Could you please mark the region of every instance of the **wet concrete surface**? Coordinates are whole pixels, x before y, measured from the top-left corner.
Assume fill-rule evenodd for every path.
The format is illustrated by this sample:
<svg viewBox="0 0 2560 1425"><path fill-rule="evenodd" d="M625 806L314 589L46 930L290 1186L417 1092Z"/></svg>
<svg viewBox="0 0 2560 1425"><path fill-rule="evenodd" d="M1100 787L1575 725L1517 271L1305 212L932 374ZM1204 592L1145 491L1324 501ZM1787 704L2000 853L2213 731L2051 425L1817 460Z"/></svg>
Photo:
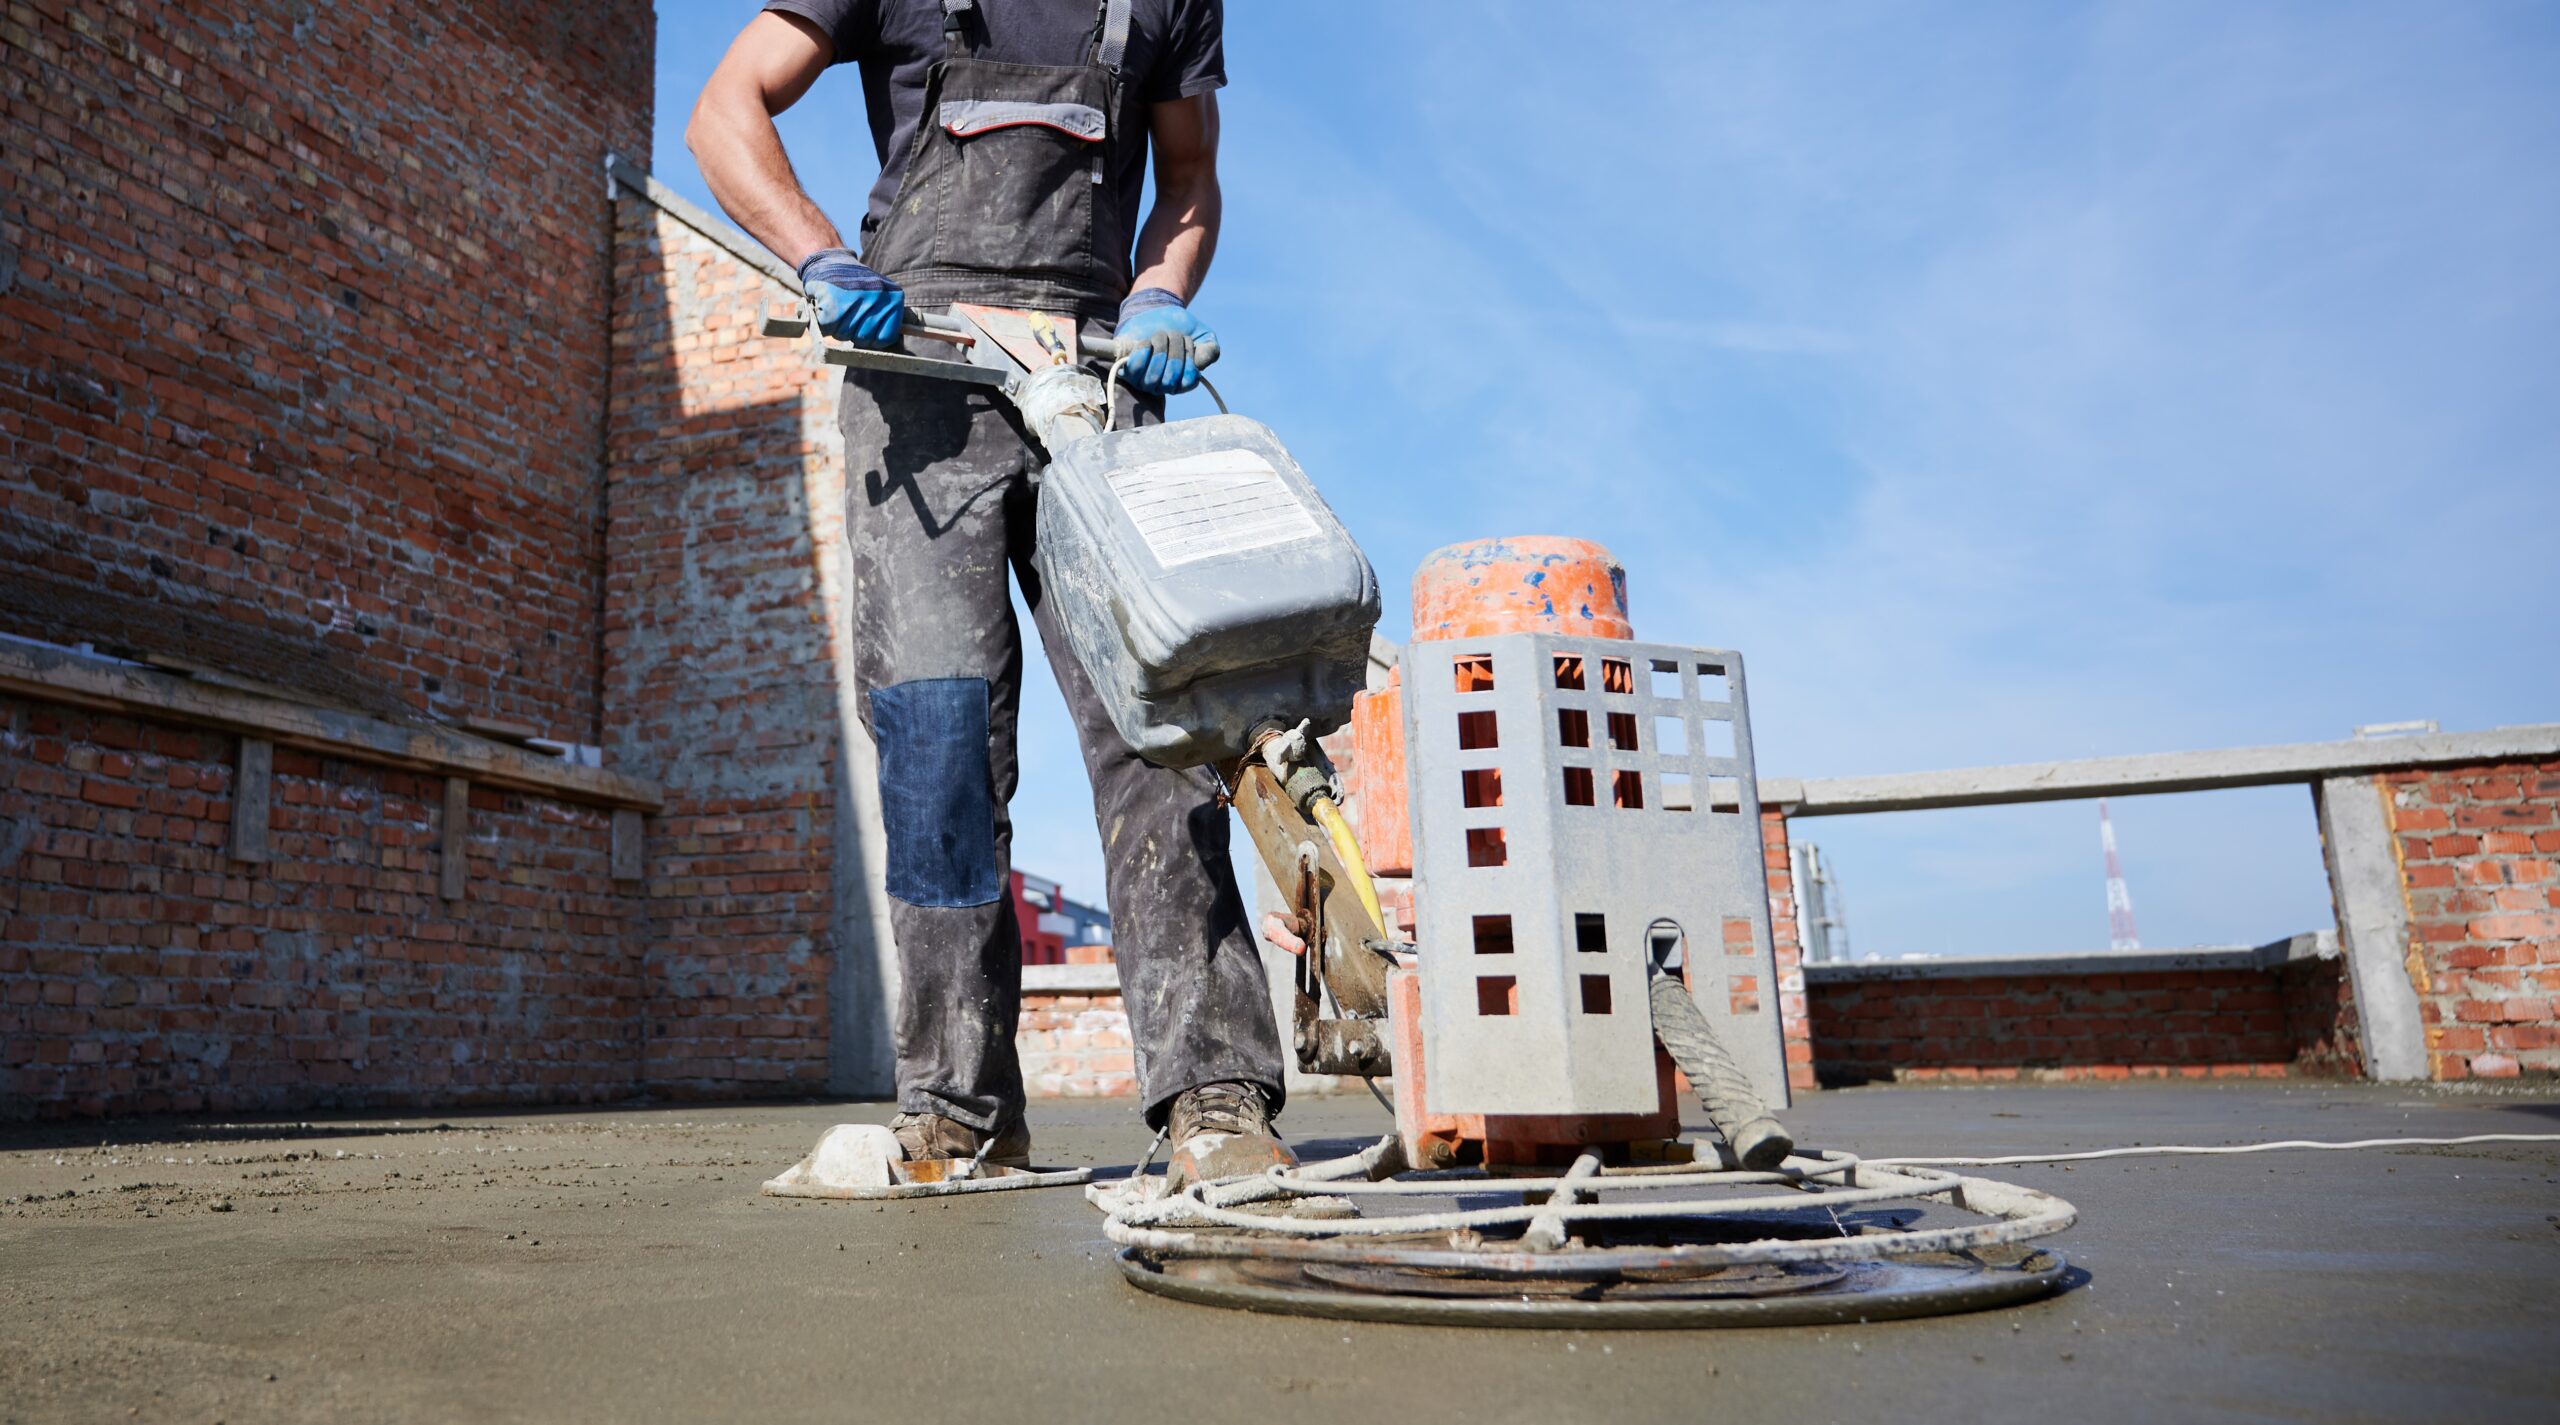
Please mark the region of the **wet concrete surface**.
<svg viewBox="0 0 2560 1425"><path fill-rule="evenodd" d="M334 1420L1241 1419L1636 1421L1705 1419L2134 1420L2552 1419L2560 1374L2560 1142L1981 1169L2070 1198L2083 1219L2056 1242L2086 1278L2039 1304L1952 1318L1848 1327L1661 1333L1473 1331L1254 1316L1157 1300L1120 1282L1094 1211L1073 1188L887 1205L762 1199L755 1191L835 1121L886 1121L885 1105L786 1104L245 1123L132 1123L0 1130L0 1419ZM2132 1143L2560 1131L2560 1093L2250 1083L1860 1090L1809 1095L1791 1116L1801 1139L1868 1154L2011 1153ZM1036 1104L1039 1159L1124 1168L1145 1146L1126 1104ZM1384 1114L1362 1096L1297 1105L1282 1126L1321 1148L1378 1132Z"/></svg>

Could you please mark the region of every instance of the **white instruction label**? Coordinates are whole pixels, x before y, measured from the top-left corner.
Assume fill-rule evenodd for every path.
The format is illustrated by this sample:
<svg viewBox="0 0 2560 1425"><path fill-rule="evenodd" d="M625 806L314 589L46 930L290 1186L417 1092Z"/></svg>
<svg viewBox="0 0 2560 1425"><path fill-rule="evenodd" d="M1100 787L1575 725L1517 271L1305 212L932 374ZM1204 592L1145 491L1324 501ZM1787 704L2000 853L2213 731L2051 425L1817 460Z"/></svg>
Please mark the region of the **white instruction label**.
<svg viewBox="0 0 2560 1425"><path fill-rule="evenodd" d="M1148 463L1112 472L1107 481L1160 565L1169 568L1212 557L1322 537L1322 527L1308 508L1264 456L1245 449L1227 449Z"/></svg>

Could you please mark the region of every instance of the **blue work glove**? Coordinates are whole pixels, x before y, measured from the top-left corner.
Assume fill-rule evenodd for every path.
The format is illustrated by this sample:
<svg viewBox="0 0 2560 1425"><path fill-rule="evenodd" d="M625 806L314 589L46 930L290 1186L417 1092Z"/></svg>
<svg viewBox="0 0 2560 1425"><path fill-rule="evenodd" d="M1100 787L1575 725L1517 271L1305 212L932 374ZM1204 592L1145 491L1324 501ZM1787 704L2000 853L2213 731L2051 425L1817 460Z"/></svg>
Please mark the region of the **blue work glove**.
<svg viewBox="0 0 2560 1425"><path fill-rule="evenodd" d="M1190 391L1200 383L1202 368L1214 363L1219 353L1216 335L1171 292L1160 288L1145 288L1132 292L1122 303L1114 335L1122 358L1121 377L1133 390L1166 396Z"/></svg>
<svg viewBox="0 0 2560 1425"><path fill-rule="evenodd" d="M851 250L833 246L811 254L796 269L821 331L827 336L866 348L884 350L898 346L905 313L905 297L898 287L862 263Z"/></svg>

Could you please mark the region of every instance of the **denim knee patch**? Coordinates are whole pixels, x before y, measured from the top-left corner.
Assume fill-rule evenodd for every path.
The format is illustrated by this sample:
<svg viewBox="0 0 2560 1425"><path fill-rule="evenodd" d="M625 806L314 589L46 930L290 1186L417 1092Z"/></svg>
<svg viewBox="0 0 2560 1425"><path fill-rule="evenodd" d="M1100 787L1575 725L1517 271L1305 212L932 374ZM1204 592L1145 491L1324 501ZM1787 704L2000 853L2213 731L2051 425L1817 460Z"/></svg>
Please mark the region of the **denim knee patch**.
<svg viewBox="0 0 2560 1425"><path fill-rule="evenodd" d="M902 902L921 907L958 907L991 904L999 895L989 754L989 683L980 677L917 680L875 690L871 695L872 724L880 758L880 788L887 847L887 892Z"/></svg>

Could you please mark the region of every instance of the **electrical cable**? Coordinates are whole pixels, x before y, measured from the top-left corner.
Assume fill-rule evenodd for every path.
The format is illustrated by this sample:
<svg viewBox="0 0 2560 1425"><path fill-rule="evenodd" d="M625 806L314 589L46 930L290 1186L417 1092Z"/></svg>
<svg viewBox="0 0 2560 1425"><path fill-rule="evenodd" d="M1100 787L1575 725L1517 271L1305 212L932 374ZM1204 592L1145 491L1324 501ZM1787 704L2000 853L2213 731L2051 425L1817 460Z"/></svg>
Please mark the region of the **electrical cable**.
<svg viewBox="0 0 2560 1425"><path fill-rule="evenodd" d="M2398 1147L2456 1146L2492 1142L2560 1142L2560 1134L2489 1133L2454 1137L2406 1137L2351 1140L2278 1140L2236 1145L2141 1145L2068 1153L1967 1157L1903 1157L1869 1158L1862 1161L1872 1166L1971 1167L2070 1162L2144 1156L2205 1155L2235 1155L2284 1150L2320 1150L2335 1151Z"/></svg>
<svg viewBox="0 0 2560 1425"><path fill-rule="evenodd" d="M1108 433L1116 428L1117 395L1120 387L1119 374L1129 355L1125 352L1114 359L1107 370L1104 432ZM1221 392L1203 374L1199 379L1200 386L1216 403L1221 414L1231 414Z"/></svg>

